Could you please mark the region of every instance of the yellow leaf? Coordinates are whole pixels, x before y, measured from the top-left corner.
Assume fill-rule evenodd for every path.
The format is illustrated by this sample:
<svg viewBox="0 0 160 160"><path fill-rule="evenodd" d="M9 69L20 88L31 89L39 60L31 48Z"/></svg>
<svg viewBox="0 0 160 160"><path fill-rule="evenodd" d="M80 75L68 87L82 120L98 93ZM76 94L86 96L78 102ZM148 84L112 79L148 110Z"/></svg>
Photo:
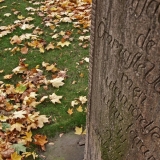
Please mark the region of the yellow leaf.
<svg viewBox="0 0 160 160"><path fill-rule="evenodd" d="M75 134L80 135L82 134L82 127L78 128L80 127L75 127Z"/></svg>
<svg viewBox="0 0 160 160"><path fill-rule="evenodd" d="M82 106L79 106L77 109L78 112L83 112L83 110Z"/></svg>
<svg viewBox="0 0 160 160"><path fill-rule="evenodd" d="M67 112L70 116L71 115L73 114L73 109L71 109L69 108Z"/></svg>
<svg viewBox="0 0 160 160"><path fill-rule="evenodd" d="M65 47L63 46L69 46L71 43L68 41L64 41L66 42L61 43L63 42L59 42L58 41L57 46Z"/></svg>
<svg viewBox="0 0 160 160"><path fill-rule="evenodd" d="M22 158L22 156L18 155L17 152L13 152L15 153L11 154L11 160L21 160Z"/></svg>
<svg viewBox="0 0 160 160"><path fill-rule="evenodd" d="M82 79L84 76L84 74L82 73L79 75Z"/></svg>
<svg viewBox="0 0 160 160"><path fill-rule="evenodd" d="M3 15L7 17L11 16L11 13L7 13L5 14Z"/></svg>
<svg viewBox="0 0 160 160"><path fill-rule="evenodd" d="M11 126L10 131L13 131L15 129L20 132L22 127L23 128L25 127L20 123L16 123L12 125Z"/></svg>
<svg viewBox="0 0 160 160"><path fill-rule="evenodd" d="M49 43L45 49L48 50L56 48L54 46L54 44L50 43Z"/></svg>
<svg viewBox="0 0 160 160"><path fill-rule="evenodd" d="M7 79L11 79L13 75L14 74L9 74L11 75L6 75L2 78Z"/></svg>
<svg viewBox="0 0 160 160"><path fill-rule="evenodd" d="M59 87L64 85L64 82L61 82L65 79L61 77L57 77L59 78L53 78L55 79L48 81L53 84L51 85L56 88L60 88Z"/></svg>
<svg viewBox="0 0 160 160"><path fill-rule="evenodd" d="M87 100L86 96L80 96L79 99L83 105L84 104L88 101Z"/></svg>
<svg viewBox="0 0 160 160"><path fill-rule="evenodd" d="M40 129L41 128L45 125L43 124L49 122L47 117L45 115L41 115L37 117L38 122L37 120L37 125Z"/></svg>
<svg viewBox="0 0 160 160"><path fill-rule="evenodd" d="M8 117L3 115L0 115L0 121L2 122L6 122L8 119Z"/></svg>
<svg viewBox="0 0 160 160"><path fill-rule="evenodd" d="M27 142L32 142L32 132L31 131L29 132L25 132L26 136L22 137L25 141L27 145Z"/></svg>
<svg viewBox="0 0 160 160"><path fill-rule="evenodd" d="M86 134L86 129L85 129L82 134Z"/></svg>
<svg viewBox="0 0 160 160"><path fill-rule="evenodd" d="M40 47L39 49L40 53L44 53L45 52L43 47Z"/></svg>
<svg viewBox="0 0 160 160"><path fill-rule="evenodd" d="M61 103L60 98L61 100L62 96L57 96L54 92L51 96L50 94L49 97L51 101L51 102L55 104L56 103Z"/></svg>
<svg viewBox="0 0 160 160"><path fill-rule="evenodd" d="M18 15L17 18L21 20L25 18L24 16L20 15Z"/></svg>

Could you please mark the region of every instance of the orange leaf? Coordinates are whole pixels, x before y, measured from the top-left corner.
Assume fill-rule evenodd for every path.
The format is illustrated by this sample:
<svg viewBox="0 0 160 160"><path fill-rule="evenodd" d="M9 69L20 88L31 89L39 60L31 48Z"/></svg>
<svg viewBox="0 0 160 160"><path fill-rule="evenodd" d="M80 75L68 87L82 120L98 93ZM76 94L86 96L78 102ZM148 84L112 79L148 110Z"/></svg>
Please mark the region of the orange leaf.
<svg viewBox="0 0 160 160"><path fill-rule="evenodd" d="M71 109L69 108L67 112L70 116L71 115L73 114L73 109Z"/></svg>
<svg viewBox="0 0 160 160"><path fill-rule="evenodd" d="M25 47L21 48L21 53L23 54L27 54L28 53L28 49L25 45Z"/></svg>
<svg viewBox="0 0 160 160"><path fill-rule="evenodd" d="M35 144L40 146L43 151L45 151L45 145L48 141L46 136L44 135L36 134L34 137L34 139L35 143L34 141Z"/></svg>

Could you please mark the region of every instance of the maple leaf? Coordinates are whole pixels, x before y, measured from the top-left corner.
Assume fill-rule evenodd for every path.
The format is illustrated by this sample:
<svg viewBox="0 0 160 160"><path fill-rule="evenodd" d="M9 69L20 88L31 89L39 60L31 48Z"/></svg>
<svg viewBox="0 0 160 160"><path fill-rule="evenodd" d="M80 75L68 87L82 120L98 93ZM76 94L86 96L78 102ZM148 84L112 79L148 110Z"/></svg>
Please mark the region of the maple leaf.
<svg viewBox="0 0 160 160"><path fill-rule="evenodd" d="M61 77L57 77L59 78L56 78L52 80L48 81L53 84L52 85L52 86L58 88L59 88L59 87L64 85L64 82L61 82L65 79Z"/></svg>
<svg viewBox="0 0 160 160"><path fill-rule="evenodd" d="M87 102L87 100L86 96L80 96L79 99L81 102L83 104Z"/></svg>
<svg viewBox="0 0 160 160"><path fill-rule="evenodd" d="M11 16L11 13L6 13L3 15L7 17Z"/></svg>
<svg viewBox="0 0 160 160"><path fill-rule="evenodd" d="M20 143L16 144L13 144L12 146L19 155L20 153L21 152L26 152L26 146L25 148L24 144Z"/></svg>
<svg viewBox="0 0 160 160"><path fill-rule="evenodd" d="M16 153L18 152L13 152L15 153L11 154L11 160L22 160L23 157L20 155Z"/></svg>
<svg viewBox="0 0 160 160"><path fill-rule="evenodd" d="M34 141L35 144L40 146L43 151L45 151L45 144L48 143L47 137L44 135L36 134L34 137L34 139L35 143Z"/></svg>
<svg viewBox="0 0 160 160"><path fill-rule="evenodd" d="M52 37L54 39L56 39L60 36L58 34L54 34Z"/></svg>
<svg viewBox="0 0 160 160"><path fill-rule="evenodd" d="M37 122L37 126L40 128L41 128L45 125L43 124L49 122L47 117L44 115L40 115L36 118Z"/></svg>
<svg viewBox="0 0 160 160"><path fill-rule="evenodd" d="M20 123L16 122L17 123L12 124L10 128L10 131L13 131L14 129L20 132L22 129L23 128L25 127Z"/></svg>
<svg viewBox="0 0 160 160"><path fill-rule="evenodd" d="M0 121L2 122L6 122L8 119L8 117L3 115L0 115Z"/></svg>
<svg viewBox="0 0 160 160"><path fill-rule="evenodd" d="M82 134L82 127L75 127L75 134L80 135Z"/></svg>
<svg viewBox="0 0 160 160"><path fill-rule="evenodd" d="M51 101L51 102L55 104L56 103L61 103L60 100L62 97L63 96L57 96L54 92L51 96L50 94L49 97Z"/></svg>
<svg viewBox="0 0 160 160"><path fill-rule="evenodd" d="M26 85L22 84L17 84L16 89L15 87L15 92L18 93L22 94L27 88Z"/></svg>
<svg viewBox="0 0 160 160"><path fill-rule="evenodd" d="M71 109L69 108L67 112L70 116L71 115L73 114L73 109Z"/></svg>
<svg viewBox="0 0 160 160"><path fill-rule="evenodd" d="M55 66L54 64L50 65L47 65L46 68L47 71L51 71L54 72L58 70Z"/></svg>
<svg viewBox="0 0 160 160"><path fill-rule="evenodd" d="M14 119L19 118L21 119L26 117L24 116L28 113L25 111L21 110L19 111L15 111L13 114L13 118L16 118Z"/></svg>
<svg viewBox="0 0 160 160"><path fill-rule="evenodd" d="M59 42L58 41L57 46L65 47L63 46L69 46L71 43L68 41L64 41L66 42Z"/></svg>
<svg viewBox="0 0 160 160"><path fill-rule="evenodd" d="M23 66L19 66L13 69L12 72L16 74L18 73L22 73L27 70L27 67L22 65Z"/></svg>
<svg viewBox="0 0 160 160"><path fill-rule="evenodd" d="M79 106L77 109L78 112L83 112L83 110L82 106Z"/></svg>
<svg viewBox="0 0 160 160"><path fill-rule="evenodd" d="M49 66L51 64L44 62L42 62L42 66L45 67Z"/></svg>
<svg viewBox="0 0 160 160"><path fill-rule="evenodd" d="M6 75L2 78L7 79L11 79L13 75L14 74L9 74L11 75Z"/></svg>
<svg viewBox="0 0 160 160"><path fill-rule="evenodd" d="M23 15L18 15L17 18L21 20L25 18L26 17L21 16Z"/></svg>
<svg viewBox="0 0 160 160"><path fill-rule="evenodd" d="M25 135L27 136L22 137L25 141L27 145L27 142L32 142L32 132L31 131L29 132L25 132Z"/></svg>
<svg viewBox="0 0 160 160"><path fill-rule="evenodd" d="M15 35L11 38L10 42L12 45L16 43L16 44L20 44L22 41L19 36Z"/></svg>
<svg viewBox="0 0 160 160"><path fill-rule="evenodd" d="M27 54L28 53L28 49L25 45L25 47L21 48L21 53L23 54Z"/></svg>
<svg viewBox="0 0 160 160"><path fill-rule="evenodd" d="M46 47L45 49L48 50L56 48L55 47L53 43L52 45L51 41Z"/></svg>
<svg viewBox="0 0 160 160"><path fill-rule="evenodd" d="M71 101L71 106L74 107L74 106L79 104L79 101L75 100Z"/></svg>

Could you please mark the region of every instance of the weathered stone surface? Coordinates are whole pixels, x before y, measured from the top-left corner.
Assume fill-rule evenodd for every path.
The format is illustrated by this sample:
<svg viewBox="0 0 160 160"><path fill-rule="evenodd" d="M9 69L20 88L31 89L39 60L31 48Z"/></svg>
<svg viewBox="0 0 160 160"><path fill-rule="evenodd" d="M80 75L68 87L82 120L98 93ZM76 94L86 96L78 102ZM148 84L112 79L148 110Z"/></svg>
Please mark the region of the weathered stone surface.
<svg viewBox="0 0 160 160"><path fill-rule="evenodd" d="M159 42L160 34L160 0L93 0L91 36L90 71L90 85L88 111L88 117L87 124L88 132L86 144L86 160L159 160L160 158L160 46Z"/></svg>

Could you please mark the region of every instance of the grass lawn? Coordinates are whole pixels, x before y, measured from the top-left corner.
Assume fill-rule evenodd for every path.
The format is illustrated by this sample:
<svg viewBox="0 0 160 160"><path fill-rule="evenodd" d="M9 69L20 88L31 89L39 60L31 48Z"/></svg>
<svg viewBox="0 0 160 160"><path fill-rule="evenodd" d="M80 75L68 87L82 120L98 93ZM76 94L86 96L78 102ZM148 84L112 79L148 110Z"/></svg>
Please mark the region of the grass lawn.
<svg viewBox="0 0 160 160"><path fill-rule="evenodd" d="M72 2L65 0L57 0L53 1L49 0L16 0L12 1L8 0L0 0L0 136L0 160L20 157L22 159L26 157L26 149L31 152L29 144L35 143L35 135L45 135L52 138L56 134L68 132L75 129L75 127L82 128L82 132L84 131L86 118L86 101L88 82L88 69L89 39L90 13L91 6L90 1L78 1L78 3ZM43 149L44 144L38 144ZM54 98L53 93L59 97ZM16 146L17 144L22 146Z"/></svg>

